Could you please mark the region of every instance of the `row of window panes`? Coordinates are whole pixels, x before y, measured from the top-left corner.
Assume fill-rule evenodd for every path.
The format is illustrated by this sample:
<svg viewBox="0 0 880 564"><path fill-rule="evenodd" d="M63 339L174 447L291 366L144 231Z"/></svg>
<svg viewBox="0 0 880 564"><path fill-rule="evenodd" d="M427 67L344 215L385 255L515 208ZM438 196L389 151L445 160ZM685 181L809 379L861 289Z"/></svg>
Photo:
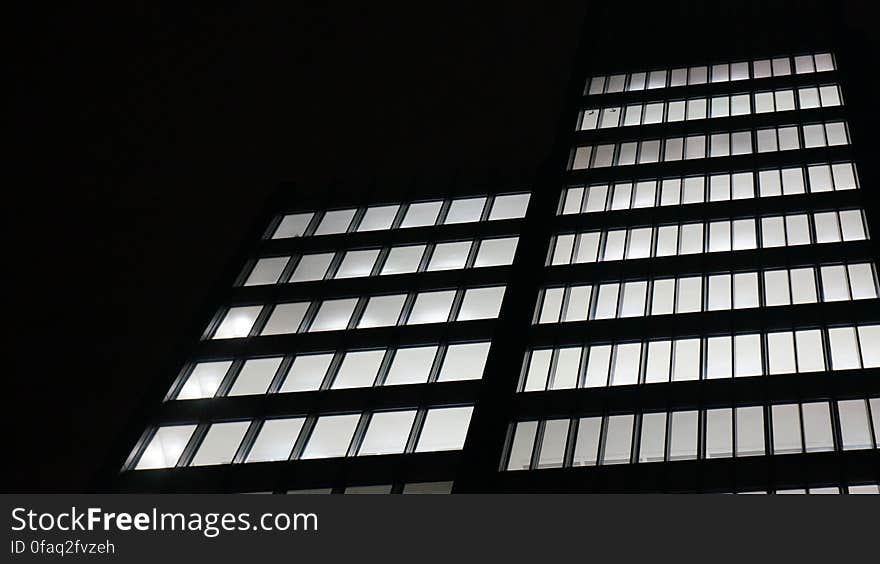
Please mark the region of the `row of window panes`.
<svg viewBox="0 0 880 564"><path fill-rule="evenodd" d="M831 85L801 87L797 89L780 89L769 91L684 99L585 109L579 112L576 129L580 131L683 121L744 115L754 114L843 105L838 85Z"/></svg>
<svg viewBox="0 0 880 564"><path fill-rule="evenodd" d="M678 137L581 146L577 147L572 151L570 169L575 170L709 158L723 157L753 153L756 146L759 153L842 145L849 143L845 121L837 121L814 124L781 126L751 130L700 134Z"/></svg>
<svg viewBox="0 0 880 564"><path fill-rule="evenodd" d="M777 489L773 491L749 491L733 492L740 494L775 494L779 495L784 494L808 494L812 495L823 494L839 494L844 493L852 495L861 494L871 494L875 495L880 494L880 486L877 484L856 484L858 485L840 486L820 486L805 488L793 488Z"/></svg>
<svg viewBox="0 0 880 564"><path fill-rule="evenodd" d="M795 74L805 74L835 70L834 60L830 52L791 57L787 56L747 61L657 70L605 76L594 76L588 79L584 95L590 95L661 88L762 78Z"/></svg>
<svg viewBox="0 0 880 564"><path fill-rule="evenodd" d="M508 471L560 467L643 463L684 460L757 456L876 448L874 436L878 431L877 421L880 416L880 399L874 398L869 400L874 422L872 427L868 401L861 399L780 404L633 414L621 414L573 419L552 419L541 421L522 421L515 424L507 458L503 467Z"/></svg>
<svg viewBox="0 0 880 564"><path fill-rule="evenodd" d="M560 201L559 215L564 215L712 202L787 195L856 189L858 185L854 162L843 162L832 164L816 164L805 167L777 168L754 171L697 176L663 178L658 180L645 180L572 187L565 190Z"/></svg>
<svg viewBox="0 0 880 564"><path fill-rule="evenodd" d="M880 325L858 325L821 329L815 328L759 333L664 339L607 344L535 349L527 352L519 390L524 392L733 378L880 367L880 351L876 345L880 340Z"/></svg>
<svg viewBox="0 0 880 564"><path fill-rule="evenodd" d="M200 466L237 463L263 462L418 452L429 452L461 449L468 429L472 406L356 413L241 421L217 422L210 424L205 433L196 433L198 425L177 425L158 427L134 467L138 470L175 467L179 465ZM191 460L180 460L191 440L198 442Z"/></svg>
<svg viewBox="0 0 880 564"><path fill-rule="evenodd" d="M291 283L329 279L340 279L371 276L509 265L513 260L519 237L497 238L399 246L302 255L293 259L289 256L269 257L257 259L243 285L248 286L282 283ZM297 260L289 272L290 260Z"/></svg>
<svg viewBox="0 0 880 564"><path fill-rule="evenodd" d="M223 360L196 363L189 368L183 384L174 397L179 400L275 393L281 393L377 386L385 386L481 379L490 342L473 342L398 348L346 351L331 353L298 354L286 362L282 356L245 359L242 363Z"/></svg>
<svg viewBox="0 0 880 564"><path fill-rule="evenodd" d="M506 286L494 286L453 290L424 291L416 293L333 299L275 304L265 323L260 327L256 327L257 320L264 309L271 306L258 305L229 307L211 338L218 339L245 337L254 334L262 336L304 332L314 332L472 320L497 318Z"/></svg>
<svg viewBox="0 0 880 564"><path fill-rule="evenodd" d="M730 251L863 240L868 238L861 210L852 210L806 213L754 218L642 227L557 235L551 243L548 260L551 265L559 265Z"/></svg>
<svg viewBox="0 0 880 564"><path fill-rule="evenodd" d="M759 272L743 272L663 278L546 288L541 292L534 322L539 324L712 311L877 298L878 290L876 275L871 263L854 263L846 265L822 265L817 269L813 267L769 269Z"/></svg>
<svg viewBox="0 0 880 564"><path fill-rule="evenodd" d="M441 225L520 218L525 215L530 196L527 192L489 197L480 197L375 206L364 208L351 208L318 212L295 213L284 216L272 235L273 239L346 233Z"/></svg>

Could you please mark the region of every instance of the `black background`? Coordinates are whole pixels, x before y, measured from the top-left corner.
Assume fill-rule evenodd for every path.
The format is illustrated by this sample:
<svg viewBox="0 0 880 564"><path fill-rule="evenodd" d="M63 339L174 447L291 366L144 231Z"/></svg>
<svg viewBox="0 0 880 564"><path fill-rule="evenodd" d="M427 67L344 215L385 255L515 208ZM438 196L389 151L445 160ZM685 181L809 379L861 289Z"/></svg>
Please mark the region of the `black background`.
<svg viewBox="0 0 880 564"><path fill-rule="evenodd" d="M179 3L170 11L142 1L11 14L8 22L22 37L6 50L13 67L7 78L10 151L7 172L21 172L5 183L5 221L8 332L12 335L4 381L6 468L13 476L1 484L5 491L80 491L86 488L151 381L169 378L169 357L193 337L187 330L277 183L292 180L303 189L363 190L370 183L391 187L456 177L477 183L494 169L525 177L543 162L552 148L587 2L433 3L390 8L372 3L292 3L271 10L254 6L193 8ZM655 52L658 41L676 45L678 54L705 57L702 46L717 39L748 44L751 35L816 25L823 10L840 11L842 28L871 42L863 64L877 63L870 2L763 2L716 3L661 2L647 9L633 3L615 3L616 19L587 22L588 29L604 28L608 59L639 60L638 53Z"/></svg>

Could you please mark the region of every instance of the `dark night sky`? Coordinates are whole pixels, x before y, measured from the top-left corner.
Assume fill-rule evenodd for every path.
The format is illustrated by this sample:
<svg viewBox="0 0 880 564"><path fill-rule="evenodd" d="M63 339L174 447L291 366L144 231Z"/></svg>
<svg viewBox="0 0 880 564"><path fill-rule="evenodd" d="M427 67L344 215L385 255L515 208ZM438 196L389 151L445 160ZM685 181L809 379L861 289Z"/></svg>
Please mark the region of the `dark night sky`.
<svg viewBox="0 0 880 564"><path fill-rule="evenodd" d="M151 7L45 14L23 19L36 30L17 65L13 89L20 160L27 169L5 224L12 239L9 275L13 278L16 348L12 351L17 377L7 379L11 421L15 475L3 485L10 491L67 491L84 489L153 377L167 378L173 348L191 337L186 331L275 185L284 179L319 190L336 180L357 191L375 176L378 183L401 184L494 168L515 170L536 167L549 151L569 76L584 9L575 2L553 6L432 6L431 13L415 8L308 6L268 14L254 7L235 10L212 7L201 13L181 6L173 15Z"/></svg>
<svg viewBox="0 0 880 564"><path fill-rule="evenodd" d="M168 379L172 353L193 337L187 330L266 200L278 182L292 180L305 189L323 190L332 181L360 191L372 180L390 186L500 170L530 170L540 165L552 148L586 3L570 1L556 3L536 2L528 7L506 2L385 8L366 2L355 8L336 3L312 3L270 12L254 6L197 10L179 4L172 13L138 1L90 9L81 7L12 18L28 37L12 52L13 168L23 168L22 178L7 186L7 274L14 282L6 294L14 315L13 375L5 379L14 476L2 485L8 491L77 491L85 488L153 379ZM680 12L674 19L706 23L708 15ZM654 15L642 13L642 26L653 27Z"/></svg>

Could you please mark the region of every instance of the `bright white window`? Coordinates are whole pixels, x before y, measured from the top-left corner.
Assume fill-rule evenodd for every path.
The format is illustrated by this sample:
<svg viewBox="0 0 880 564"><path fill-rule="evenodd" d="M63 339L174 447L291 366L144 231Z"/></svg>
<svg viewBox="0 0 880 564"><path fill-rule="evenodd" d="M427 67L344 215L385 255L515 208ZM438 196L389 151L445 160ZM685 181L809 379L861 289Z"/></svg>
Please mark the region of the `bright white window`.
<svg viewBox="0 0 880 564"><path fill-rule="evenodd" d="M772 406L773 446L773 450L774 454L779 454L798 453L802 452L800 418L799 408L797 404L781 404Z"/></svg>
<svg viewBox="0 0 880 564"><path fill-rule="evenodd" d="M297 237L302 237L305 233L308 226L314 214L310 213L298 213L300 214L285 215L271 238L275 239Z"/></svg>
<svg viewBox="0 0 880 564"><path fill-rule="evenodd" d="M177 463L192 435L197 425L178 425L161 427L157 430L142 454L135 468L137 470L168 468L174 467Z"/></svg>
<svg viewBox="0 0 880 564"><path fill-rule="evenodd" d="M293 303L285 303L275 305L269 318L262 330L260 335L274 335L281 334L296 333L301 324L309 306L309 302L297 302Z"/></svg>
<svg viewBox="0 0 880 564"><path fill-rule="evenodd" d="M341 330L346 328L356 305L358 300L357 298L349 298L345 299L337 299L327 300L321 303L319 310L309 329L310 332Z"/></svg>
<svg viewBox="0 0 880 564"><path fill-rule="evenodd" d="M557 419L545 421L543 437L537 464L537 468L562 467L564 456L569 424L569 420L565 419Z"/></svg>
<svg viewBox="0 0 880 564"><path fill-rule="evenodd" d="M579 374L581 351L581 347L569 347L557 349L557 359L554 373L550 389L571 389L576 387Z"/></svg>
<svg viewBox="0 0 880 564"><path fill-rule="evenodd" d="M585 387L603 387L607 385L611 358L612 348L610 345L595 345L590 347L585 379Z"/></svg>
<svg viewBox="0 0 880 564"><path fill-rule="evenodd" d="M214 396L228 370L232 366L232 361L219 361L215 362L204 362L196 364L189 375L186 381L177 394L176 399L181 400L205 398L210 398Z"/></svg>
<svg viewBox="0 0 880 564"><path fill-rule="evenodd" d="M440 243L435 246L427 270L434 271L456 269L461 269L465 267L472 241L461 241L463 242Z"/></svg>
<svg viewBox="0 0 880 564"><path fill-rule="evenodd" d="M564 288L549 288L544 291L538 323L554 323L558 322L565 292Z"/></svg>
<svg viewBox="0 0 880 564"><path fill-rule="evenodd" d="M210 426L195 455L190 466L200 466L226 464L231 463L236 451L250 424L249 421L216 423Z"/></svg>
<svg viewBox="0 0 880 564"><path fill-rule="evenodd" d="M861 263L859 264L852 264L847 267L852 295L852 300L877 298L877 289L874 276L873 269L870 263Z"/></svg>
<svg viewBox="0 0 880 564"><path fill-rule="evenodd" d="M582 146L576 148L573 155L571 167L572 170L578 170L585 169L589 167L592 150L592 146Z"/></svg>
<svg viewBox="0 0 880 564"><path fill-rule="evenodd" d="M214 333L212 339L238 338L247 336L254 324L263 306L242 306L229 308L221 322Z"/></svg>
<svg viewBox="0 0 880 564"><path fill-rule="evenodd" d="M697 276L691 277L683 277L678 279L678 285L676 309L676 313L681 313L698 312L702 310L702 277Z"/></svg>
<svg viewBox="0 0 880 564"><path fill-rule="evenodd" d="M762 406L752 406L750 407L737 407L735 411L736 417L736 454L738 457L745 456L765 455L763 412Z"/></svg>
<svg viewBox="0 0 880 564"><path fill-rule="evenodd" d="M837 401L840 419L842 446L844 450L866 449L873 448L873 444L869 424L866 401L861 399Z"/></svg>
<svg viewBox="0 0 880 564"><path fill-rule="evenodd" d="M425 249L425 245L414 245L410 246L393 247L390 251L381 271L381 275L387 275L416 272L418 268Z"/></svg>
<svg viewBox="0 0 880 564"><path fill-rule="evenodd" d="M462 380L480 379L483 373L490 344L489 342L480 342L476 343L464 343L448 345L438 379L439 382Z"/></svg>
<svg viewBox="0 0 880 564"><path fill-rule="evenodd" d="M734 369L736 377L742 377L757 376L763 374L761 347L761 337L758 333L748 335L736 335L734 339Z"/></svg>
<svg viewBox="0 0 880 564"><path fill-rule="evenodd" d="M487 239L481 241L474 265L476 267L484 267L504 265L512 264L518 241L518 237L505 238Z"/></svg>
<svg viewBox="0 0 880 564"><path fill-rule="evenodd" d="M536 421L524 421L516 424L514 436L511 446L507 466L507 470L528 470L530 467L531 459L538 422Z"/></svg>
<svg viewBox="0 0 880 564"><path fill-rule="evenodd" d="M319 417L303 452L302 459L309 459L339 457L346 455L361 414L346 414L344 415L332 415Z"/></svg>
<svg viewBox="0 0 880 564"><path fill-rule="evenodd" d="M651 314L655 315L670 314L674 312L675 294L675 288L676 280L672 278L667 279L658 279L654 281L652 293Z"/></svg>
<svg viewBox="0 0 880 564"><path fill-rule="evenodd" d="M441 201L414 203L409 205L405 216L401 224L401 228L425 226L430 226L435 224L442 205Z"/></svg>
<svg viewBox="0 0 880 564"><path fill-rule="evenodd" d="M422 383L427 382L437 350L436 345L426 347L417 347L401 348L396 351L384 385L396 385Z"/></svg>
<svg viewBox="0 0 880 564"><path fill-rule="evenodd" d="M422 292L417 295L413 308L407 321L409 325L429 323L433 323L446 322L449 316L449 311L456 293L453 289L446 291Z"/></svg>
<svg viewBox="0 0 880 564"><path fill-rule="evenodd" d="M850 299L845 267L841 265L825 266L820 268L823 292L823 300L828 302L835 301L849 300Z"/></svg>
<svg viewBox="0 0 880 564"><path fill-rule="evenodd" d="M638 462L650 462L663 461L665 453L666 423L666 412L658 413L646 413L642 415L640 444Z"/></svg>
<svg viewBox="0 0 880 564"><path fill-rule="evenodd" d="M648 353L645 382L648 383L669 382L669 377L670 363L672 355L672 342L667 340L660 341L651 341L648 345Z"/></svg>
<svg viewBox="0 0 880 564"><path fill-rule="evenodd" d="M790 332L767 333L767 342L769 365L769 373L773 374L792 373L796 371L793 334Z"/></svg>
<svg viewBox="0 0 880 564"><path fill-rule="evenodd" d="M641 354L641 343L628 343L616 345L613 370L610 385L630 385L638 383Z"/></svg>
<svg viewBox="0 0 880 564"><path fill-rule="evenodd" d="M564 200L561 214L567 215L580 213L584 191L585 189L581 187L573 188L567 189L564 195Z"/></svg>
<svg viewBox="0 0 880 564"><path fill-rule="evenodd" d="M417 452L428 452L461 449L464 444L473 408L471 405L466 407L440 408L429 409L415 450Z"/></svg>
<svg viewBox="0 0 880 564"><path fill-rule="evenodd" d="M400 453L404 452L411 428L416 414L416 410L377 412L372 414L364 437L358 451L358 455L376 455Z"/></svg>
<svg viewBox="0 0 880 564"><path fill-rule="evenodd" d="M577 440L573 455L573 466L592 465L596 464L598 457L598 451L602 422L602 417L590 417L586 418L581 418L578 423Z"/></svg>
<svg viewBox="0 0 880 564"><path fill-rule="evenodd" d="M347 352L344 358L332 385L331 389L342 389L372 386L378 373L385 351L380 349L376 350Z"/></svg>
<svg viewBox="0 0 880 564"><path fill-rule="evenodd" d="M796 304L805 303L814 303L818 301L816 283L814 271L812 268L803 268L799 269L793 269L790 271L792 298L792 303Z"/></svg>
<svg viewBox="0 0 880 564"><path fill-rule="evenodd" d="M812 402L802 404L801 408L803 417L804 443L806 452L811 452L828 451L833 450L834 445L829 406L828 402Z"/></svg>
<svg viewBox="0 0 880 564"><path fill-rule="evenodd" d="M758 284L758 275L754 272L749 273L738 273L733 276L734 296L734 309L759 307Z"/></svg>
<svg viewBox="0 0 880 564"><path fill-rule="evenodd" d="M399 207L398 205L388 205L386 206L377 206L368 208L358 226L357 231L362 232L391 229Z"/></svg>
<svg viewBox="0 0 880 564"><path fill-rule="evenodd" d="M832 370L843 370L860 368L859 354L857 344L855 328L851 327L829 328L828 333L831 356Z"/></svg>
<svg viewBox="0 0 880 564"><path fill-rule="evenodd" d="M620 317L632 317L645 315L645 306L647 290L647 281L629 282L624 284L623 297L621 305Z"/></svg>
<svg viewBox="0 0 880 564"><path fill-rule="evenodd" d="M698 380L700 376L700 339L677 339L674 344L672 381Z"/></svg>
<svg viewBox="0 0 880 564"><path fill-rule="evenodd" d="M321 253L302 256L293 273L290 280L292 282L298 282L319 280L323 279L334 256L334 253Z"/></svg>
<svg viewBox="0 0 880 564"><path fill-rule="evenodd" d="M869 345L872 343L880 343L880 325L866 325L858 327L858 336L861 343L862 360L865 368L873 368L880 367L880 347ZM878 411L874 419L875 425L880 421L880 411ZM880 440L880 432L876 435Z"/></svg>
<svg viewBox="0 0 880 564"><path fill-rule="evenodd" d="M708 277L708 296L707 311L727 310L732 308L732 294L731 275L726 274L714 275Z"/></svg>
<svg viewBox="0 0 880 564"><path fill-rule="evenodd" d="M733 374L733 345L731 336L722 336L720 337L711 337L707 339L707 356L706 379L725 378L730 378Z"/></svg>
<svg viewBox="0 0 880 564"><path fill-rule="evenodd" d="M326 212L314 234L319 235L343 233L347 231L355 214L355 209L346 209Z"/></svg>
<svg viewBox="0 0 880 564"><path fill-rule="evenodd" d="M406 298L406 294L396 294L398 295L376 296L369 298L367 306L357 326L359 328L364 328L390 326L396 325L398 320Z"/></svg>
<svg viewBox="0 0 880 564"><path fill-rule="evenodd" d="M697 456L697 436L699 416L698 411L676 411L671 413L671 425L669 455L669 460L695 459Z"/></svg>
<svg viewBox="0 0 880 564"><path fill-rule="evenodd" d="M257 462L280 461L288 459L304 422L304 417L284 419L269 419L264 422L247 457L247 462Z"/></svg>
<svg viewBox="0 0 880 564"><path fill-rule="evenodd" d="M289 260L289 257L273 257L269 258L262 258L257 261L243 286L250 286L272 284L276 284Z"/></svg>
<svg viewBox="0 0 880 564"><path fill-rule="evenodd" d="M705 450L706 458L721 458L733 456L733 431L732 410L728 408L722 409L712 409L706 410L705 416L706 424L706 429Z"/></svg>
<svg viewBox="0 0 880 564"><path fill-rule="evenodd" d="M366 250L350 251L346 253L334 277L338 279L369 276L379 253L379 249Z"/></svg>
<svg viewBox="0 0 880 564"><path fill-rule="evenodd" d="M498 287L480 288L474 288L466 290L457 319L459 321L496 318L499 313L505 289L502 285Z"/></svg>
<svg viewBox="0 0 880 564"><path fill-rule="evenodd" d="M598 296L595 310L594 319L610 319L616 317L618 296L620 284L616 283L610 284L603 284L599 286Z"/></svg>
<svg viewBox="0 0 880 564"><path fill-rule="evenodd" d="M552 349L539 349L531 352L526 378L526 382L524 391L542 391L546 389L547 381L552 359Z"/></svg>
<svg viewBox="0 0 880 564"><path fill-rule="evenodd" d="M813 330L800 330L795 332L797 355L797 360L798 372L805 373L825 370L825 364L821 332L819 329Z"/></svg>
<svg viewBox="0 0 880 564"><path fill-rule="evenodd" d="M280 366L282 361L282 357L271 357L267 358L248 359L243 365L233 385L228 394L230 396L253 395L266 393Z"/></svg>
<svg viewBox="0 0 880 564"><path fill-rule="evenodd" d="M630 463L634 415L614 415L606 418L605 438L602 456L602 465L619 464L625 464Z"/></svg>
<svg viewBox="0 0 880 564"><path fill-rule="evenodd" d="M333 354L312 354L308 355L297 355L295 358L280 390L281 393L289 392L308 391L318 390L323 382L326 373L333 358Z"/></svg>
<svg viewBox="0 0 880 564"><path fill-rule="evenodd" d="M492 209L488 220L498 220L524 217L530 197L528 193L516 194L496 196L492 205Z"/></svg>
<svg viewBox="0 0 880 564"><path fill-rule="evenodd" d="M844 241L858 240L862 240L867 238L860 210L848 210L839 212L843 238Z"/></svg>

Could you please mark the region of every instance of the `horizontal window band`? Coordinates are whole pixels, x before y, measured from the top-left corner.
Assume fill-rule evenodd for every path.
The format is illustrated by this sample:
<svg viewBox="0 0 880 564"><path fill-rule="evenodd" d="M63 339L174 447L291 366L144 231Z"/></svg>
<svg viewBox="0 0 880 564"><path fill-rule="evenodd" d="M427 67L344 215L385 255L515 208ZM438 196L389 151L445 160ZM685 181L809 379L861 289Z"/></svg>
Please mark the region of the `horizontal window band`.
<svg viewBox="0 0 880 564"><path fill-rule="evenodd" d="M792 166L726 171L707 174L628 179L623 181L570 186L564 190L559 203L557 214L559 218L590 216L591 222L602 221L604 215L649 210L659 214L669 213L670 209L684 208L688 211L702 207L736 213L741 210L752 210L756 213L776 207L785 210L802 205L815 206L825 202L832 207L848 200L858 204L859 197L846 194L858 190L859 181L853 161L833 161L821 163L797 164Z"/></svg>
<svg viewBox="0 0 880 564"><path fill-rule="evenodd" d="M743 170L794 166L820 161L840 161L853 159L853 145L846 145L805 148L797 150L755 153L698 159L659 162L598 168L565 170L566 184L591 184L632 180L635 177L656 177L701 175L727 172L739 169Z"/></svg>
<svg viewBox="0 0 880 564"><path fill-rule="evenodd" d="M591 284L577 284L545 287L541 290L533 324L552 324L592 320L650 316L739 309L750 309L814 303L874 299L878 297L877 273L873 262L840 263L836 261L795 267L719 272L703 272L671 277L653 276L640 279L625 278L598 280Z"/></svg>
<svg viewBox="0 0 880 564"><path fill-rule="evenodd" d="M281 302L294 301L306 301L314 299L331 299L337 297L364 294L367 287L373 295L408 293L414 288L423 288L429 292L431 288L444 289L461 285L472 286L505 284L510 278L511 266L504 266L423 272L331 280L321 280L282 284L270 284L255 286L239 286L229 290L229 303L243 303L266 302L277 300Z"/></svg>
<svg viewBox="0 0 880 564"><path fill-rule="evenodd" d="M207 359L244 354L258 356L282 355L291 352L318 352L343 348L377 348L393 345L416 345L437 341L438 337L451 340L490 340L497 324L495 319L479 320L407 326L379 327L353 331L344 330L313 333L296 333L266 336L255 339L224 339L199 341L193 348L190 358L194 360Z"/></svg>
<svg viewBox="0 0 880 564"><path fill-rule="evenodd" d="M843 105L839 84L834 83L824 84L811 83L790 88L758 89L734 92L729 94L693 95L648 100L618 105L596 104L583 104L578 116L576 131L601 131L622 128L656 125L667 125L685 122L696 122L709 119L714 124L720 119L785 112L807 112L812 109L837 107ZM812 114L797 114L801 118Z"/></svg>
<svg viewBox="0 0 880 564"><path fill-rule="evenodd" d="M506 458L502 460L502 470L517 471L598 465L645 464L693 460L744 458L833 451L870 450L878 447L872 415L880 415L880 397L813 401L741 404L707 408L610 413L599 416L582 416L533 420L519 420L511 424Z"/></svg>
<svg viewBox="0 0 880 564"><path fill-rule="evenodd" d="M742 271L812 264L819 262L857 262L874 260L873 244L867 240L814 245L807 245L791 247L782 247L687 255L678 255L658 258L560 265L546 268L543 277L545 285L575 284L593 280L608 280L616 278L640 278L694 274L717 271Z"/></svg>
<svg viewBox="0 0 880 564"><path fill-rule="evenodd" d="M847 326L876 323L880 318L880 300L804 304L762 309L712 311L655 317L607 319L559 324L533 325L528 340L530 347L560 346L576 346L580 344L654 339L695 337L706 335L792 330L793 328L827 326Z"/></svg>
<svg viewBox="0 0 880 564"><path fill-rule="evenodd" d="M303 237L279 239L263 239L257 246L259 256L266 256L295 253L332 252L341 249L379 247L391 245L411 245L454 240L516 236L520 230L523 222L522 217L497 221L422 227L397 230L357 232L330 235L319 237Z"/></svg>
<svg viewBox="0 0 880 564"><path fill-rule="evenodd" d="M727 83L742 83L750 80L773 77L808 75L837 70L833 54L828 52L816 53L779 54L765 58L742 59L731 61L719 61L625 72L613 72L588 77L584 86L584 95L594 95L615 92L649 91L688 85Z"/></svg>
<svg viewBox="0 0 880 564"><path fill-rule="evenodd" d="M298 417L318 414L359 412L365 410L407 409L455 404L473 404L480 387L480 380L397 386L384 386L287 393L281 393L163 402L155 414L154 422L163 425L283 416Z"/></svg>
<svg viewBox="0 0 880 564"><path fill-rule="evenodd" d="M728 407L734 404L751 405L769 402L778 403L834 399L848 399L880 396L880 369L871 368L846 371L829 371L795 374L780 374L767 376L673 382L634 386L617 386L516 394L511 410L519 420L597 416L607 413L630 413L634 411L654 411Z"/></svg>
<svg viewBox="0 0 880 564"><path fill-rule="evenodd" d="M373 480L377 475L393 477L408 482L446 481L454 479L461 456L461 451L402 454L394 455L306 460L146 470L119 473L115 486L117 490L124 493L205 493L255 491L265 491L268 485L274 490L288 490L324 487Z"/></svg>
<svg viewBox="0 0 880 564"><path fill-rule="evenodd" d="M499 472L495 478L498 492L584 493L714 493L743 492L836 484L845 479L850 487L860 484L875 484L878 480L876 470L880 455L876 450L796 454L771 456L677 461L670 463L603 466L585 466L566 468L551 468L532 471Z"/></svg>

